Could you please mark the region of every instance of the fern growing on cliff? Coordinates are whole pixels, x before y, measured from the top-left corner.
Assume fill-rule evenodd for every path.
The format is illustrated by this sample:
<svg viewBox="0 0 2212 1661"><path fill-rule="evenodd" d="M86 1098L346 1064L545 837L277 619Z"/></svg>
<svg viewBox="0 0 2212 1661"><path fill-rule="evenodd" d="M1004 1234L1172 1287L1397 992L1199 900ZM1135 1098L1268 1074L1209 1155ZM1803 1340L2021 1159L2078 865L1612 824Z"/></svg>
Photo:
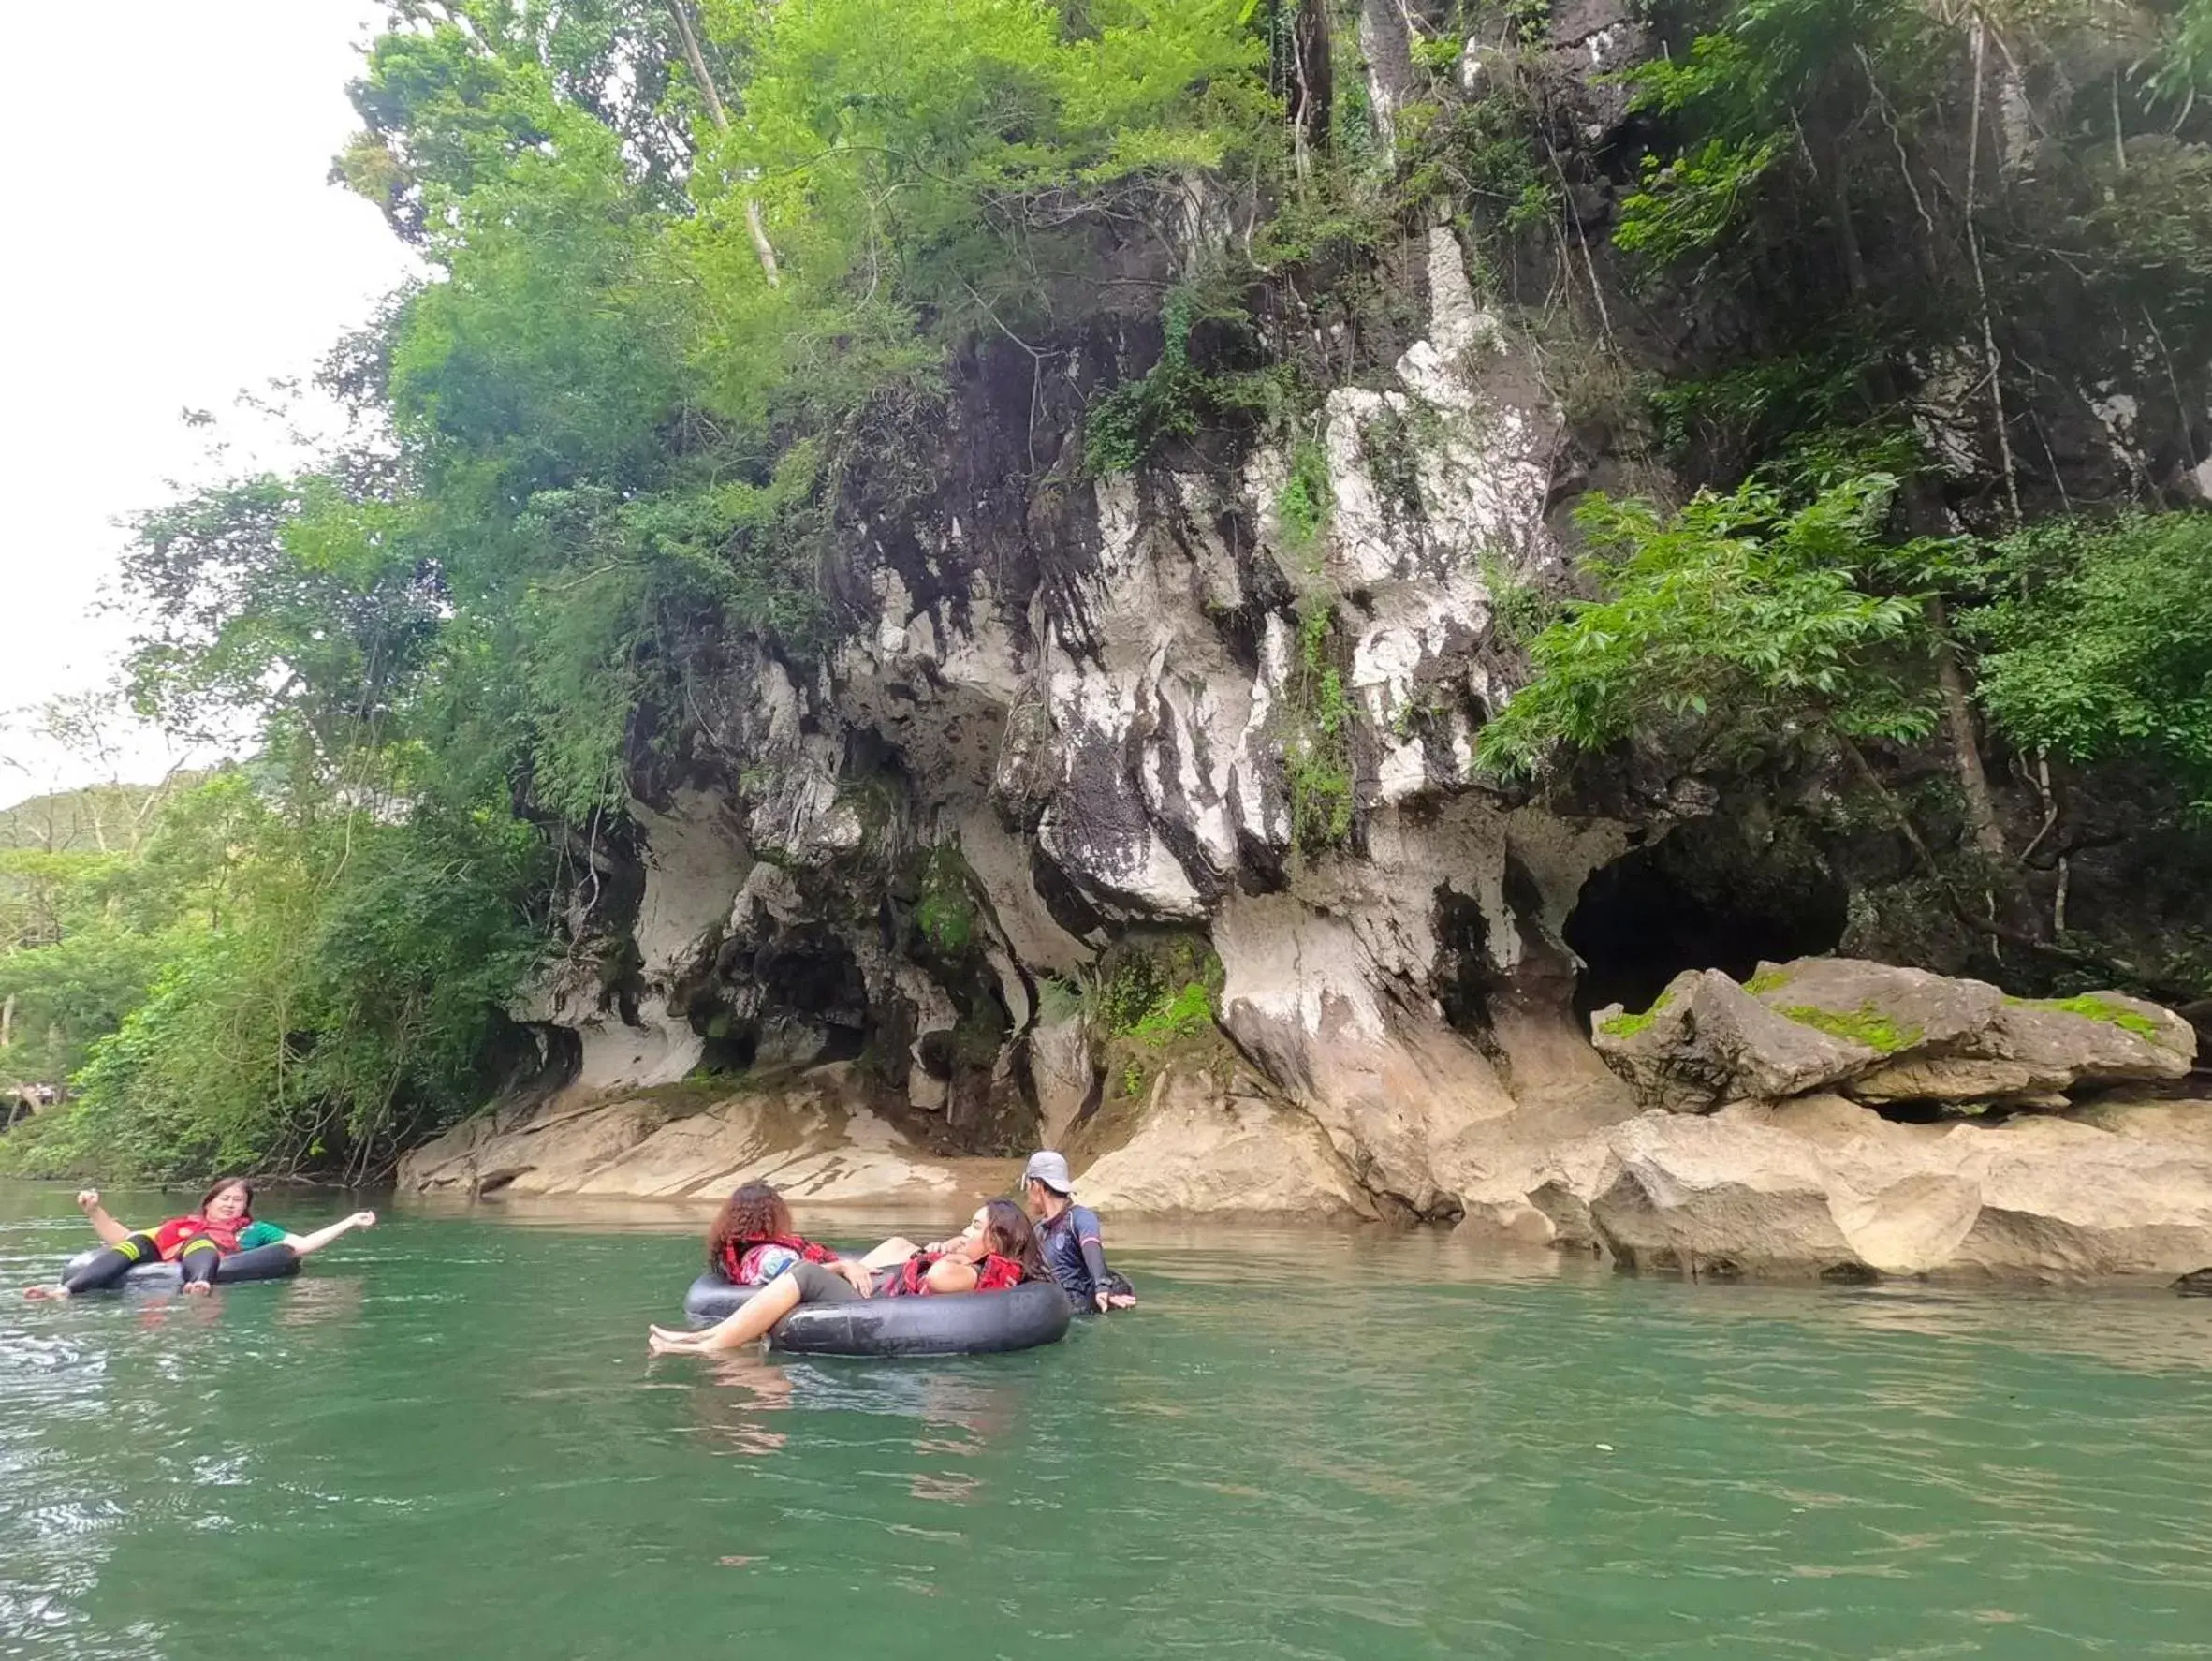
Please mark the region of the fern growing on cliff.
<svg viewBox="0 0 2212 1661"><path fill-rule="evenodd" d="M1772 489L1748 483L1728 495L1704 493L1671 514L1645 502L1591 496L1575 516L1590 545L1582 568L1597 597L1570 602L1564 616L1527 642L1533 677L1479 733L1476 755L1482 768L1509 776L1537 773L1563 753L1601 751L1627 742L1660 745L1689 757L1736 758L1769 746L1843 738L1920 739L1936 725L1923 603L1914 593L1883 592L1884 581L1913 573L1934 550L1927 545L1889 548L1878 537L1897 481L1873 474L1837 486L1793 512Z"/></svg>

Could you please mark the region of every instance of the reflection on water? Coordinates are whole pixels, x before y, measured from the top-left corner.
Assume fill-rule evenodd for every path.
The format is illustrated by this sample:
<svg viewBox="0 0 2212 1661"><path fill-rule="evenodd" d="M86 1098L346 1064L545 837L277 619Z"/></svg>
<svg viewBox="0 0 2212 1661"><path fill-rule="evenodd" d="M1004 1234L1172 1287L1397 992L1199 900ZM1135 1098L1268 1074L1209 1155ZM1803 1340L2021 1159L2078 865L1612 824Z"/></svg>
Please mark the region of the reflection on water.
<svg viewBox="0 0 2212 1661"><path fill-rule="evenodd" d="M0 1656L633 1656L652 1649L1026 1657L1068 1639L1091 1661L1145 1657L2212 1656L2212 1301L2145 1295L1699 1285L1619 1279L1575 1257L1489 1255L1446 1236L1303 1229L1115 1228L1146 1306L1025 1356L891 1364L743 1355L646 1360L643 1325L668 1316L696 1264L698 1217L647 1207L653 1227L617 1227L606 1208L540 1208L520 1227L506 1205L463 1215L404 1213L280 1285L230 1288L203 1302L132 1294L49 1310L0 1302ZM0 1275L20 1284L80 1242L66 1193L0 1187ZM825 1225L841 1241L937 1229L944 1219L882 1215ZM271 1209L304 1226L344 1207L305 1199Z"/></svg>

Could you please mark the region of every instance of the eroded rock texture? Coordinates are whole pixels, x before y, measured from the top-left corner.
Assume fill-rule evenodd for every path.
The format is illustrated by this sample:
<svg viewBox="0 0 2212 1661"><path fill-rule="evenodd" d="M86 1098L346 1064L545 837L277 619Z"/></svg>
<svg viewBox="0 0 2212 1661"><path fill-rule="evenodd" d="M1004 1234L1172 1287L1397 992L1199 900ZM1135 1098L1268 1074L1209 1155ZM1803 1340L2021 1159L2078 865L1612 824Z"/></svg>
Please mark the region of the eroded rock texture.
<svg viewBox="0 0 2212 1661"><path fill-rule="evenodd" d="M1160 359L1157 294L1204 252L1250 228L1197 191L1177 251L1134 237L1062 332L973 346L929 419L891 424L842 486L828 563L840 608L831 643L805 653L703 628L635 750L628 827L590 849L569 921L574 948L517 1011L542 1033L561 1093L458 1130L407 1162L421 1186L690 1197L765 1175L817 1200L953 1194L943 1158L1067 1145L1093 1202L1123 1211L1319 1213L1433 1220L1612 1253L1625 1264L1765 1272L2145 1272L2212 1262L2212 1181L2201 1108L2179 1102L2111 1124L2084 1118L2088 1087L2179 1079L2192 1051L2174 1016L2120 1000L2126 1021L2009 1002L1994 985L1814 958L1787 964L1788 986L1742 985L1760 959L1879 946L1862 893L1896 873L1804 851L1767 811L1627 756L1584 801L1531 801L1476 775L1473 742L1523 672L1497 615L1516 587L1562 581L1561 503L1618 464L1573 433L1531 341L1478 298L1458 232L1438 225L1383 262L1404 315L1331 322L1292 305L1259 308L1271 357L1327 372L1331 385L1295 443L1224 425L1163 446L1140 470L1097 476L1082 463L1084 410ZM1565 115L1595 145L1625 116L1612 70L1647 44L1629 10L1604 4L1558 12L1549 50L1581 77ZM1377 110L1396 109L1389 7L1370 8ZM680 1116L642 1092L702 1074L728 1098ZM1928 1102L1998 1107L1990 1122L1900 1123ZM1490 72L1478 43L1458 67L1469 87Z"/></svg>

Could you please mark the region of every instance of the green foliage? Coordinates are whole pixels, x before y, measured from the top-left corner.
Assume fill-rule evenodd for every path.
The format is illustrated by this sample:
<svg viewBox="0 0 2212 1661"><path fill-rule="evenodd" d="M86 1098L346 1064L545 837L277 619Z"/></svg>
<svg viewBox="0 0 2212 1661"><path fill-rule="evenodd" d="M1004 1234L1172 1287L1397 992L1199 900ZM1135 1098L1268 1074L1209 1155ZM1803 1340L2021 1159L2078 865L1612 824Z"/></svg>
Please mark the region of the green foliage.
<svg viewBox="0 0 2212 1661"><path fill-rule="evenodd" d="M1295 376L1284 369L1217 373L1200 369L1191 359L1191 343L1194 328L1204 321L1228 325L1240 333L1250 331L1251 318L1241 305L1199 285L1186 283L1170 289L1163 308L1163 355L1145 376L1119 385L1093 401L1085 416L1083 466L1092 478L1136 469L1169 438L1191 438L1208 424L1257 419L1270 423L1281 420L1295 395Z"/></svg>
<svg viewBox="0 0 2212 1661"><path fill-rule="evenodd" d="M234 771L172 802L130 879L134 904L157 932L94 930L63 945L123 954L139 970L133 998L105 1011L111 1032L93 1043L71 1107L39 1121L37 1137L0 1142L0 1161L28 1174L123 1174L185 1178L218 1168L375 1169L409 1140L480 1105L506 998L541 948L523 898L543 883L540 839L505 815L423 801L403 816L284 811Z"/></svg>
<svg viewBox="0 0 2212 1661"><path fill-rule="evenodd" d="M1948 547L1932 541L1886 546L1879 537L1895 480L1874 474L1837 486L1793 512L1771 489L1748 483L1727 496L1703 492L1678 512L1593 495L1576 513L1590 548L1582 569L1600 597L1577 601L1528 646L1535 676L1479 734L1477 764L1499 774L1529 775L1560 748L1593 752L1632 738L1690 743L1694 750L1734 756L1821 735L1915 739L1933 728L1924 607L1914 593L1882 593L1882 584L1922 582Z"/></svg>
<svg viewBox="0 0 2212 1661"><path fill-rule="evenodd" d="M596 844L629 804L632 777L684 742L712 642L755 634L803 658L830 632L820 564L848 458L930 409L955 343L1050 320L1057 273L1083 263L1101 215L1139 212L1170 176L1246 166L1278 142L1265 42L1244 0L952 0L928 10L854 0L696 0L724 122L680 50L671 8L627 0L407 0L372 48L352 94L363 125L335 173L377 205L432 271L332 359L328 387L367 416L377 441L296 477L248 478L191 494L141 519L124 579L144 619L130 668L136 705L179 729L258 726L255 769L179 801L126 872L37 867L0 873L0 904L21 899L26 930L0 968L65 1067L81 1062L82 1102L10 1156L169 1173L220 1162L373 1169L404 1139L478 1104L515 986L544 949L562 847ZM1162 435L1246 412L1279 419L1287 392L1279 375L1200 375L1190 333L1223 309L1194 286L1168 296L1164 368L1096 416L1097 450L1133 461ZM966 870L945 850L923 869L915 919L924 950L972 954L980 928Z"/></svg>
<svg viewBox="0 0 2212 1661"><path fill-rule="evenodd" d="M1549 26L1553 11L1553 0L1504 0L1502 10L1514 38L1522 46L1534 46L1542 42Z"/></svg>
<svg viewBox="0 0 2212 1661"><path fill-rule="evenodd" d="M1184 1051L1215 1036L1223 974L1220 960L1202 937L1135 937L1117 944L1083 979L1086 1025L1120 1069L1110 1073L1124 1098L1140 1096L1170 1051Z"/></svg>
<svg viewBox="0 0 2212 1661"><path fill-rule="evenodd" d="M1331 271L1349 267L1381 248L1394 228L1395 205L1360 174L1354 164L1345 162L1318 170L1311 185L1284 200L1256 231L1250 250L1254 266L1264 272L1290 267L1316 267Z"/></svg>
<svg viewBox="0 0 2212 1661"><path fill-rule="evenodd" d="M1220 960L1202 938L1176 936L1164 939L1132 939L1112 949L1087 980L1087 1022L1103 1040L1135 1039L1155 1050L1211 1029L1214 1007L1223 981Z"/></svg>
<svg viewBox="0 0 2212 1661"><path fill-rule="evenodd" d="M1715 137L1697 148L1666 159L1646 156L1636 189L1622 198L1613 239L1616 245L1649 269L1663 269L1713 251L1744 220L1751 191L1783 149L1780 139L1771 138L1744 145Z"/></svg>
<svg viewBox="0 0 2212 1661"><path fill-rule="evenodd" d="M1449 76L1457 66L1462 49L1461 42L1456 38L1444 37L1435 39L1422 38L1412 41L1411 55L1415 65L1432 75Z"/></svg>
<svg viewBox="0 0 2212 1661"><path fill-rule="evenodd" d="M1213 994L1204 982L1194 981L1185 983L1170 996L1149 1008L1129 1029L1129 1036L1156 1050L1212 1030L1214 1022Z"/></svg>
<svg viewBox="0 0 2212 1661"><path fill-rule="evenodd" d="M1745 991L1754 996L1761 996L1779 990L1790 983L1793 977L1787 967L1774 967L1755 974L1743 983Z"/></svg>
<svg viewBox="0 0 2212 1661"><path fill-rule="evenodd" d="M2131 760L2150 763L2180 781L2202 811L2212 811L2212 513L2129 514L2106 521L2072 517L2043 522L1998 544L1992 563L1998 595L1964 625L1985 647L1978 695L2000 732L2024 749L2040 749L2081 764Z"/></svg>
<svg viewBox="0 0 2212 1661"><path fill-rule="evenodd" d="M1625 1038L1633 1036L1648 1028L1659 1014L1664 1011L1673 1001L1673 992L1671 988L1661 991L1648 1010L1642 1012L1625 1012L1600 1023L1599 1031L1607 1036Z"/></svg>
<svg viewBox="0 0 2212 1661"><path fill-rule="evenodd" d="M1683 376L1651 385L1647 393L1661 446L1678 465L1705 455L1740 474L1764 458L1786 453L1806 435L1856 430L1878 419L1867 394L1867 377L1878 356L1873 345L1830 339L1815 352L1773 355L1702 376Z"/></svg>
<svg viewBox="0 0 2212 1661"><path fill-rule="evenodd" d="M920 896L915 909L915 924L937 956L948 959L963 956L975 942L979 919L969 869L956 848L943 845L930 849L922 866Z"/></svg>
<svg viewBox="0 0 2212 1661"><path fill-rule="evenodd" d="M1317 546L1333 504L1326 455L1318 438L1301 434L1291 447L1287 476L1274 501L1276 518L1289 551L1306 555Z"/></svg>
<svg viewBox="0 0 2212 1661"><path fill-rule="evenodd" d="M1331 613L1327 606L1314 602L1301 611L1296 655L1287 690L1286 713L1289 724L1282 749L1291 801L1293 842L1301 853L1317 854L1343 844L1352 830L1355 801L1351 749L1352 706L1340 672L1328 656Z"/></svg>
<svg viewBox="0 0 2212 1661"><path fill-rule="evenodd" d="M0 1080L63 1081L82 1066L94 1042L115 1027L145 995L173 941L168 935L97 923L69 931L49 944L0 953L0 1000L12 1000L15 1035L11 1047L0 1053Z"/></svg>
<svg viewBox="0 0 2212 1661"><path fill-rule="evenodd" d="M1478 557L1478 568L1488 597L1492 630L1497 638L1509 645L1525 648L1560 618L1561 607L1559 598L1524 576L1505 562L1487 551Z"/></svg>
<svg viewBox="0 0 2212 1661"><path fill-rule="evenodd" d="M2159 132L2129 140L2124 160L2106 146L2091 152L2077 170L2054 183L2058 219L2034 228L2042 234L2029 246L2039 252L2045 237L2056 246L2018 281L2063 274L2087 286L2117 312L2154 318L2173 351L2189 349L2179 343L2203 341L2212 330L2212 147Z"/></svg>
<svg viewBox="0 0 2212 1661"><path fill-rule="evenodd" d="M1399 135L1408 156L1393 191L1396 201L1415 208L1446 194L1466 204L1478 234L1472 240L1479 248L1497 235L1509 239L1557 222L1562 206L1557 174L1542 142L1546 118L1542 105L1541 80L1521 58L1487 58L1485 71L1497 81L1479 98L1449 101L1427 125ZM1442 42L1457 58L1458 42Z"/></svg>
<svg viewBox="0 0 2212 1661"><path fill-rule="evenodd" d="M2148 89L2163 104L2187 108L2193 96L2212 94L2212 4L2205 0L2184 0L2173 9L2171 30L2144 66Z"/></svg>

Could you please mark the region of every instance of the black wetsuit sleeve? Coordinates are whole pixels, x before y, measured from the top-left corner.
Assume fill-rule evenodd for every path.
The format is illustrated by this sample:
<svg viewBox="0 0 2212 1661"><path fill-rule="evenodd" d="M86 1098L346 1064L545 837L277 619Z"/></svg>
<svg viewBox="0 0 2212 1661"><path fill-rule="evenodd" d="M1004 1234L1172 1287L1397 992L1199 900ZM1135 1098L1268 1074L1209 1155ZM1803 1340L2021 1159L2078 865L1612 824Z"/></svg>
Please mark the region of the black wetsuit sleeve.
<svg viewBox="0 0 2212 1661"><path fill-rule="evenodd" d="M1104 1288L1107 1283L1108 1273L1102 1240L1103 1229L1095 1214L1085 1209L1075 1219L1078 1244L1086 1269L1095 1289Z"/></svg>

